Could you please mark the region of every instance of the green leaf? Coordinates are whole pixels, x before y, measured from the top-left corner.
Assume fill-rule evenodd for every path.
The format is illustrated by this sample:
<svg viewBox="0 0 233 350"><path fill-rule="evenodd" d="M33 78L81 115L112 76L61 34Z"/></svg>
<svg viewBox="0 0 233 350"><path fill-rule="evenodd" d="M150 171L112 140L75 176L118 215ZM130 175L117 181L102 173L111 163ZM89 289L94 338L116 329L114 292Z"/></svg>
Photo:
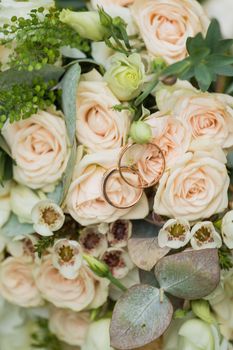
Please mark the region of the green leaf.
<svg viewBox="0 0 233 350"><path fill-rule="evenodd" d="M68 133L71 145L73 145L74 139L75 139L76 123L76 101L78 84L80 79L81 69L81 68L78 62L69 68L67 72L63 78L61 82L62 92L62 105L63 111L65 115L65 119Z"/></svg>
<svg viewBox="0 0 233 350"><path fill-rule="evenodd" d="M10 158L11 156L11 151L8 145L2 135L0 133L0 147L3 151L9 155Z"/></svg>
<svg viewBox="0 0 233 350"><path fill-rule="evenodd" d="M187 40L186 44L188 53L191 55L195 55L196 52L203 48L205 48L205 41L201 33L199 33L193 38L194 37L189 37Z"/></svg>
<svg viewBox="0 0 233 350"><path fill-rule="evenodd" d="M233 66L230 65L228 66L229 65L225 66L219 67L215 69L215 73L219 75L228 76L233 76Z"/></svg>
<svg viewBox="0 0 233 350"><path fill-rule="evenodd" d="M159 288L159 284L155 277L154 271L153 270L149 271L147 271L139 269L139 276L140 282L141 284L145 284Z"/></svg>
<svg viewBox="0 0 233 350"><path fill-rule="evenodd" d="M76 142L74 139L73 148L72 146L70 157L67 165L66 170L63 176L62 181L62 194L60 202L60 205L64 200L68 192L70 184L72 180L72 177L75 164L76 160Z"/></svg>
<svg viewBox="0 0 233 350"><path fill-rule="evenodd" d="M172 319L173 309L172 305L167 297L163 294L163 301L160 300L160 290L154 287L146 285L137 285L132 287L126 292L123 295L117 302L114 309L110 328L111 346L118 349L131 349L139 347L149 343L158 338L162 335L169 325Z"/></svg>
<svg viewBox="0 0 233 350"><path fill-rule="evenodd" d="M207 46L211 48L213 51L217 47L218 41L222 39L222 36L220 27L219 22L215 19L213 19L210 24L208 28L208 29L205 40Z"/></svg>
<svg viewBox="0 0 233 350"><path fill-rule="evenodd" d="M74 10L78 10L86 7L86 3L85 0L55 0L56 6L56 7L61 9L64 8L68 8Z"/></svg>
<svg viewBox="0 0 233 350"><path fill-rule="evenodd" d="M9 219L5 225L1 228L0 229L0 234L5 236L12 237L19 235L22 235L31 234L35 232L34 228L33 230L33 225L29 224L21 224L18 220L17 216L13 214L12 213Z"/></svg>
<svg viewBox="0 0 233 350"><path fill-rule="evenodd" d="M13 85L21 83L25 83L32 84L33 80L36 78L41 78L47 82L51 80L53 80L58 81L65 71L65 69L61 67L57 67L53 65L46 65L40 70L34 70L31 72L22 70L20 71L16 69L9 69L3 72L0 72L0 85L2 89L6 89L13 86Z"/></svg>
<svg viewBox="0 0 233 350"><path fill-rule="evenodd" d="M228 65L233 64L233 56L223 55L218 54L214 54L210 56L209 56L206 64L207 64L209 68L213 69L217 69L216 68Z"/></svg>
<svg viewBox="0 0 233 350"><path fill-rule="evenodd" d="M165 257L160 260L155 267L155 275L160 284L160 287L164 289L167 292L177 297L190 300L199 299L211 293L218 285L220 278L220 270L217 249L203 249L205 250L193 251L191 250Z"/></svg>
<svg viewBox="0 0 233 350"><path fill-rule="evenodd" d="M224 53L229 50L230 50L233 44L233 39L223 39L225 40L220 40L217 45L216 52L216 53L221 54L219 53Z"/></svg>
<svg viewBox="0 0 233 350"><path fill-rule="evenodd" d="M13 160L9 157L7 153L0 149L0 183L1 185L4 181L12 179L13 175Z"/></svg>
<svg viewBox="0 0 233 350"><path fill-rule="evenodd" d="M210 87L212 80L212 75L207 66L201 63L199 65L195 67L195 77L201 90L204 91L208 90L209 86Z"/></svg>
<svg viewBox="0 0 233 350"><path fill-rule="evenodd" d="M199 318L203 320L204 322L212 324L213 323L215 323L215 319L210 310L210 306L208 301L206 300L195 300L191 302L191 305L193 313Z"/></svg>
<svg viewBox="0 0 233 350"><path fill-rule="evenodd" d="M183 60L175 63L167 67L163 73L165 77L166 76L172 75L179 76L181 74L182 74L191 66L191 62L189 58L187 58Z"/></svg>
<svg viewBox="0 0 233 350"><path fill-rule="evenodd" d="M54 191L47 194L47 198L53 200L56 204L60 205L63 199L63 185L62 181L60 182L59 182L57 186L56 186Z"/></svg>

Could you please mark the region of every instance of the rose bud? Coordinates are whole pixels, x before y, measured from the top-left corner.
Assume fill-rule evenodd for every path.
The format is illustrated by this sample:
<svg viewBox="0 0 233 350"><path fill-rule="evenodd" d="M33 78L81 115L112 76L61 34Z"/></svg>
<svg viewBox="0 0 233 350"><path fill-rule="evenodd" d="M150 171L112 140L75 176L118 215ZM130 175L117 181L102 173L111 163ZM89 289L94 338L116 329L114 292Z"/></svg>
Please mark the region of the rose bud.
<svg viewBox="0 0 233 350"><path fill-rule="evenodd" d="M82 264L83 258L82 253L82 249L78 242L74 241L75 240L59 239L55 244L53 248L52 258L52 262L55 268L57 268L63 277L69 279L74 279L78 276L79 270Z"/></svg>
<svg viewBox="0 0 233 350"><path fill-rule="evenodd" d="M95 257L99 257L107 250L108 246L106 236L100 233L97 226L89 226L80 231L79 242L81 245L83 249L83 251Z"/></svg>
<svg viewBox="0 0 233 350"><path fill-rule="evenodd" d="M108 266L113 276L118 279L124 278L134 266L127 252L122 249L109 248L104 254L102 257L102 261Z"/></svg>
<svg viewBox="0 0 233 350"><path fill-rule="evenodd" d="M151 141L152 137L152 131L150 125L142 121L135 121L137 122L133 122L130 129L130 136L133 140L135 142L141 144L147 143Z"/></svg>
<svg viewBox="0 0 233 350"><path fill-rule="evenodd" d="M37 233L43 236L49 236L53 235L53 231L56 231L60 229L63 225L65 220L65 216L61 208L51 200L45 200L38 202L33 208L31 213L31 217L34 224L34 228Z"/></svg>
<svg viewBox="0 0 233 350"><path fill-rule="evenodd" d="M197 250L201 249L214 248L220 248L222 245L222 240L219 234L215 229L213 223L209 221L203 221L205 222L200 222L196 224L192 227L191 234L192 234L191 243L192 247Z"/></svg>
<svg viewBox="0 0 233 350"><path fill-rule="evenodd" d="M109 244L114 247L117 248L122 248L127 246L127 243L132 234L132 224L130 221L126 220L118 220L116 221L110 225L110 230L107 236Z"/></svg>

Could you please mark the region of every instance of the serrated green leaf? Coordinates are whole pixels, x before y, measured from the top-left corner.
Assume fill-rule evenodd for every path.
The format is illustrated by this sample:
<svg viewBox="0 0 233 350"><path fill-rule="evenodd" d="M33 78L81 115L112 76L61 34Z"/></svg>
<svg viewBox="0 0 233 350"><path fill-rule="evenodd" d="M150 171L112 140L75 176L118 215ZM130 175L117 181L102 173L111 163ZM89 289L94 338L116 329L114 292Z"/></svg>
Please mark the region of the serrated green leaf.
<svg viewBox="0 0 233 350"><path fill-rule="evenodd" d="M201 63L197 66L196 66L194 71L195 73L195 77L201 90L204 91L208 90L209 86L210 87L212 80L213 77L207 66Z"/></svg>
<svg viewBox="0 0 233 350"><path fill-rule="evenodd" d="M79 83L81 72L81 68L79 64L80 63L76 63L70 67L67 72L63 78L61 82L62 94L62 106L65 117L65 120L70 141L70 142L72 146L75 138L76 126L76 103L78 83Z"/></svg>
<svg viewBox="0 0 233 350"><path fill-rule="evenodd" d="M168 293L180 298L191 300L199 299L211 293L217 286L220 280L220 271L218 254L217 249L207 249L203 250L192 251L192 250L164 257L159 261L155 267L155 275L161 287Z"/></svg>
<svg viewBox="0 0 233 350"><path fill-rule="evenodd" d="M45 80L46 81L53 80L58 81L65 71L65 69L61 67L57 67L53 65L46 65L40 70L35 70L31 72L22 70L23 71L20 71L16 69L10 69L0 73L0 84L1 88L6 89L16 84L22 83L26 83L31 84L35 78L41 78Z"/></svg>
<svg viewBox="0 0 233 350"><path fill-rule="evenodd" d="M206 44L211 50L215 50L215 49L217 46L218 41L222 39L222 36L220 27L219 22L215 19L213 19L210 24L208 28L208 29L205 40Z"/></svg>
<svg viewBox="0 0 233 350"><path fill-rule="evenodd" d="M160 290L154 287L146 285L137 285L132 287L126 292L123 295L117 302L114 309L110 329L111 344L114 348L121 349L131 349L146 345L147 344L160 337L168 327L172 319L173 309L172 305L167 297L163 294L163 301L160 300Z"/></svg>
<svg viewBox="0 0 233 350"><path fill-rule="evenodd" d="M13 214L12 213L9 219L5 225L1 228L0 229L0 234L9 237L13 237L18 235L22 235L31 234L35 232L34 228L33 230L33 225L29 224L21 224L18 220L17 216Z"/></svg>

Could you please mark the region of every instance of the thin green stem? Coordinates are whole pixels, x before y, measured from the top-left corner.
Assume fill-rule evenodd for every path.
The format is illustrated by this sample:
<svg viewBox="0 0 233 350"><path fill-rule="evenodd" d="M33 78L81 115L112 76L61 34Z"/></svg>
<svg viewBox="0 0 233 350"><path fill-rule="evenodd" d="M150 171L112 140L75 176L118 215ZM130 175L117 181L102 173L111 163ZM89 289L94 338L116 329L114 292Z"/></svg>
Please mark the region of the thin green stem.
<svg viewBox="0 0 233 350"><path fill-rule="evenodd" d="M127 288L117 279L109 272L108 276L107 277L110 281L113 284L118 288L123 291L125 291L123 292L127 291Z"/></svg>
<svg viewBox="0 0 233 350"><path fill-rule="evenodd" d="M146 89L135 101L134 105L137 107L147 98L157 85L159 81L159 78L162 73L163 72L156 73L154 77L148 85Z"/></svg>

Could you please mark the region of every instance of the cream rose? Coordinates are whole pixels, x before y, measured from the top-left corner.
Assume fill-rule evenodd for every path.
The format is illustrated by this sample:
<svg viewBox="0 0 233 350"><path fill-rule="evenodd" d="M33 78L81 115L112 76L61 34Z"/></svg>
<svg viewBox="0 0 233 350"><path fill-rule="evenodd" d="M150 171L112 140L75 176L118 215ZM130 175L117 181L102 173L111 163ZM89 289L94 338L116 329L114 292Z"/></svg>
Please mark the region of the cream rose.
<svg viewBox="0 0 233 350"><path fill-rule="evenodd" d="M228 148L233 146L233 97L224 94L210 93L203 93L193 87L189 82L183 81L178 81L178 83L171 87L161 86L156 93L156 97L159 109L164 112L172 111L175 116L184 123L184 124L192 133L194 139L200 138L204 139L211 138L223 148Z"/></svg>
<svg viewBox="0 0 233 350"><path fill-rule="evenodd" d="M113 222L120 218L131 219L135 219L144 218L148 213L148 203L146 197L143 195L141 199L134 207L127 209L117 209L106 202L103 196L102 187L103 176L109 168L116 167L120 149L117 150L111 150L94 154L86 155L77 166L73 181L70 187L67 198L66 203L68 213L78 222L82 225L86 225L104 222ZM119 175L118 177L112 179L111 187L112 189L111 195L116 195L116 200L120 206L124 205L131 200L131 204L137 197L137 189L126 184Z"/></svg>
<svg viewBox="0 0 233 350"><path fill-rule="evenodd" d="M68 140L66 132L66 128L64 120L55 111L51 112L39 111L38 113L25 120L12 124L7 123L3 128L2 133L10 148L11 148L12 156L16 162L17 166L14 166L14 177L16 181L33 189L44 188L57 182L61 177L66 167L69 156L69 149Z"/></svg>
<svg viewBox="0 0 233 350"><path fill-rule="evenodd" d="M209 20L205 14L200 4L194 0L135 0L135 1L132 7L132 13L139 28L141 35L150 54L156 57L161 56L170 64L183 59L187 56L186 43L187 38L195 36L199 32L205 33L209 24Z"/></svg>
<svg viewBox="0 0 233 350"><path fill-rule="evenodd" d="M0 268L0 293L5 299L14 304L16 304L22 307L31 307L40 305L42 301L40 294L36 286L35 281L33 275L33 264L26 258L9 257L1 263Z"/></svg>
<svg viewBox="0 0 233 350"><path fill-rule="evenodd" d="M160 181L154 202L154 211L158 214L170 217L181 217L189 221L193 221L209 217L214 214L222 211L227 208L228 202L228 197L227 193L229 184L229 179L225 165L226 158L222 150L217 145L215 146L210 142L194 142L191 148L191 152L185 154L181 161L175 165L169 170L165 172Z"/></svg>
<svg viewBox="0 0 233 350"><path fill-rule="evenodd" d="M89 314L86 312L82 312L78 313L65 309L60 309L56 308L51 311L49 322L49 327L52 333L56 335L58 339L68 344L76 346L80 346L84 343L87 333L90 322Z"/></svg>
<svg viewBox="0 0 233 350"><path fill-rule="evenodd" d="M44 298L53 304L58 307L71 309L74 311L79 311L85 309L95 300L96 296L102 286L102 291L105 299L100 301L104 303L107 297L106 288L106 280L102 279L100 280L95 277L88 267L84 266L80 269L79 274L75 279L65 279L53 265L50 258L49 258L42 262L40 267L36 271L36 283ZM100 303L96 306L99 307Z"/></svg>
<svg viewBox="0 0 233 350"><path fill-rule="evenodd" d="M172 116L164 114L160 112L156 112L148 117L145 121L151 127L152 133L152 143L154 143L160 147L165 157L166 164L166 168L171 166L175 164L178 160L182 158L185 153L188 149L191 139L191 133L184 125L181 121Z"/></svg>
<svg viewBox="0 0 233 350"><path fill-rule="evenodd" d="M94 70L82 76L82 80L79 85L77 99L77 113L76 134L78 141L88 148L89 152L99 152L97 151L112 149L121 147L125 142L129 127L130 119L129 113L126 111L119 112L113 110L112 106L120 104L119 100L115 97L104 81L102 77L97 71Z"/></svg>

